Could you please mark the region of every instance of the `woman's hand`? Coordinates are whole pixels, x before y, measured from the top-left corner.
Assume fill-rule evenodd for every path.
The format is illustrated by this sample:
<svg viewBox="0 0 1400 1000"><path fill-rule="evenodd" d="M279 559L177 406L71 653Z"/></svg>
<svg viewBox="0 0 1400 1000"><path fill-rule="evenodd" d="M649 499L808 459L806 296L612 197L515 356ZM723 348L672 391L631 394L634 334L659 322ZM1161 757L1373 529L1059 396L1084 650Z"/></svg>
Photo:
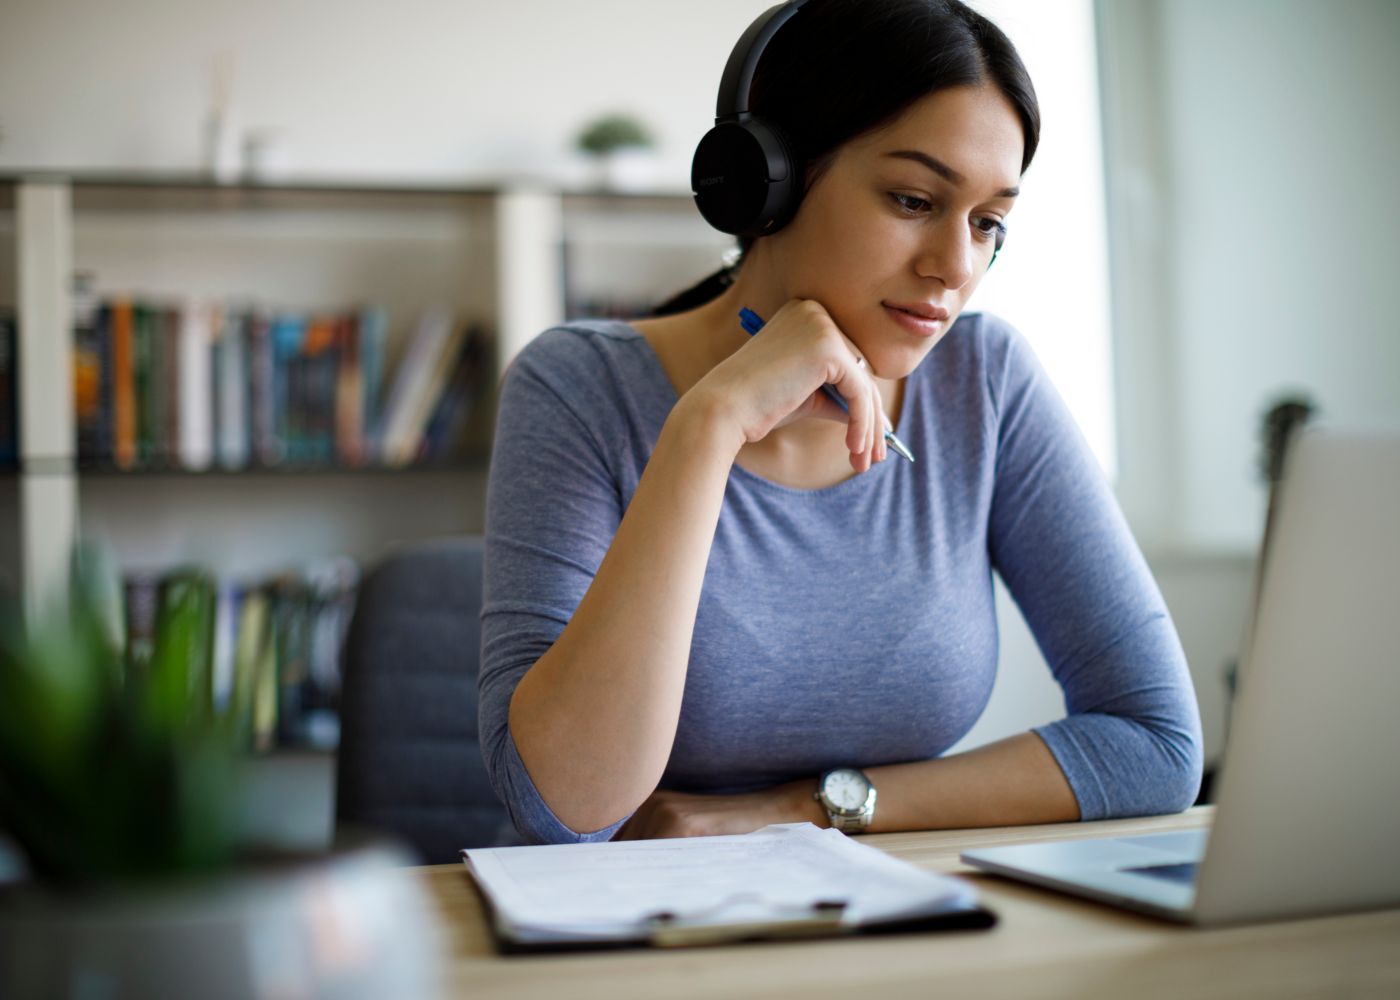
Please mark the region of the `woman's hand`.
<svg viewBox="0 0 1400 1000"><path fill-rule="evenodd" d="M846 442L852 467L861 473L886 456L884 435L887 425L880 393L860 352L817 301L796 299L787 303L769 319L761 332L705 375L686 395L713 402L708 411L732 422L743 444L760 441L774 428L810 415L847 424ZM849 405L849 416L819 389L826 382L833 385Z"/></svg>
<svg viewBox="0 0 1400 1000"><path fill-rule="evenodd" d="M829 822L825 811L813 797L817 787L816 779L794 782L753 793L730 795L698 795L658 789L644 802L618 832L613 839L650 839L749 833L770 824L810 821L824 827Z"/></svg>

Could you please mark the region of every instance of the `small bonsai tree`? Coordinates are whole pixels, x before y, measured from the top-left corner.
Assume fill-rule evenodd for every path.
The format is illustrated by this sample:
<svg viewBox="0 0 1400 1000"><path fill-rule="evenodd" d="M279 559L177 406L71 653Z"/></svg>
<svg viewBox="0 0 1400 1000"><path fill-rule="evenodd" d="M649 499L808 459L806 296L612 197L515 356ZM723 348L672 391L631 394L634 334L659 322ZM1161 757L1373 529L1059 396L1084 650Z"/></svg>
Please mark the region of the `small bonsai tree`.
<svg viewBox="0 0 1400 1000"><path fill-rule="evenodd" d="M609 114L592 122L578 135L577 145L580 150L594 156L604 156L623 148L650 148L653 143L652 137L642 124L633 117L622 114Z"/></svg>

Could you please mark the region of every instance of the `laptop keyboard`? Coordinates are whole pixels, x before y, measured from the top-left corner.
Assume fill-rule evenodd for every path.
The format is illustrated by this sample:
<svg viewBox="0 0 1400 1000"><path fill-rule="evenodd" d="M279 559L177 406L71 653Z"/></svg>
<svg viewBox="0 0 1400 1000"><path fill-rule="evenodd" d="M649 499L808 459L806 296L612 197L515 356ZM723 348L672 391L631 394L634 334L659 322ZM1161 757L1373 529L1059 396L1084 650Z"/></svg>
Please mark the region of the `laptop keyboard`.
<svg viewBox="0 0 1400 1000"><path fill-rule="evenodd" d="M1171 882L1182 884L1193 884L1196 878L1198 863L1181 863L1163 864L1128 868L1122 870L1141 874Z"/></svg>

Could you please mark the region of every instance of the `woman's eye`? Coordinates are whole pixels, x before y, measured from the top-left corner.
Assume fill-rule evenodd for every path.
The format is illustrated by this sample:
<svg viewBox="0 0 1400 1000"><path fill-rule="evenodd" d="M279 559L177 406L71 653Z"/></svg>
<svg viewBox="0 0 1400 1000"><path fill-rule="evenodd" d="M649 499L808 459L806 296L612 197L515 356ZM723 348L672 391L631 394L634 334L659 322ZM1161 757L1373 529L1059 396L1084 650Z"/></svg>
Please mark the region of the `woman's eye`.
<svg viewBox="0 0 1400 1000"><path fill-rule="evenodd" d="M906 194L892 193L891 197L902 210L909 214L920 214L928 210L931 206L927 200Z"/></svg>
<svg viewBox="0 0 1400 1000"><path fill-rule="evenodd" d="M1000 220L993 217L982 217L974 220L974 227L976 231L982 238L987 239L993 238L999 234L1004 236L1006 229L1004 225Z"/></svg>

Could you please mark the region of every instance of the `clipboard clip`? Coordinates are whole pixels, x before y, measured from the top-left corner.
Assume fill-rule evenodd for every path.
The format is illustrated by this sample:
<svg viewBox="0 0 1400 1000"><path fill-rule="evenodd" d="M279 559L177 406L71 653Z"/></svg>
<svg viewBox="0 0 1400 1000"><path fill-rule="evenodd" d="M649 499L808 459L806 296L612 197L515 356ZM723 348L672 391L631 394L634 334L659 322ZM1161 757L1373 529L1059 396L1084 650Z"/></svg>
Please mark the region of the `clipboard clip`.
<svg viewBox="0 0 1400 1000"><path fill-rule="evenodd" d="M821 900L808 904L774 904L755 892L731 895L712 905L683 913L661 912L647 918L646 927L650 943L656 947L687 947L728 943L756 939L784 939L829 936L840 931L846 904L845 900ZM721 920L725 912L736 911L734 920ZM763 910L760 916L750 916L755 905Z"/></svg>

